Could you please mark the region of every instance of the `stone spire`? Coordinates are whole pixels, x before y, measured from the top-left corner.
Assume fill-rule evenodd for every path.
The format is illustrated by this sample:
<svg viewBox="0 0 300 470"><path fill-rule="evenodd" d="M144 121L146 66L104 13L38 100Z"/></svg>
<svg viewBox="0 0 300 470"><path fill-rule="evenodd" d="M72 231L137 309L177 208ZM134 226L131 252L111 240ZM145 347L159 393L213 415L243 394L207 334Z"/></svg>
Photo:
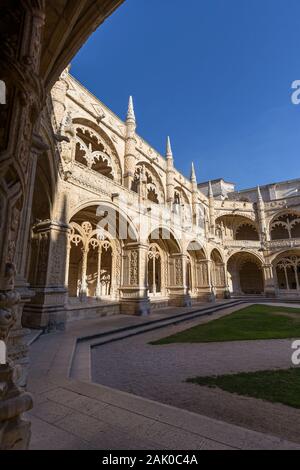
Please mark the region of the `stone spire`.
<svg viewBox="0 0 300 470"><path fill-rule="evenodd" d="M269 239L267 228L266 218L265 211L265 206L263 198L261 192L259 185L257 188L257 194L258 198L257 205L257 212L259 224L260 232L260 240L263 242L268 241Z"/></svg>
<svg viewBox="0 0 300 470"><path fill-rule="evenodd" d="M130 96L129 100L127 116L126 121L126 133L125 150L124 161L125 165L124 180L124 184L127 189L131 189L134 178L135 169L136 161L136 137L135 133L136 129L136 120L134 111L133 100L132 96Z"/></svg>
<svg viewBox="0 0 300 470"><path fill-rule="evenodd" d="M195 169L194 164L192 161L191 172L191 177L190 179L192 183L196 183L197 185L197 179Z"/></svg>
<svg viewBox="0 0 300 470"><path fill-rule="evenodd" d="M175 175L174 166L173 155L171 146L170 137L167 137L166 155L167 167L166 171L167 193L167 201L169 205L170 208L172 209L174 201L175 179L174 180Z"/></svg>
<svg viewBox="0 0 300 470"><path fill-rule="evenodd" d="M199 220L198 199L198 192L197 179L194 164L192 161L191 170L191 177L190 177L192 189L192 207L193 221L194 225L199 226Z"/></svg>
<svg viewBox="0 0 300 470"><path fill-rule="evenodd" d="M208 193L208 197L210 198L214 198L214 195L212 187L211 181L209 181Z"/></svg>
<svg viewBox="0 0 300 470"><path fill-rule="evenodd" d="M166 159L169 160L173 160L173 155L171 145L170 137L168 135L167 140L166 155Z"/></svg>
<svg viewBox="0 0 300 470"><path fill-rule="evenodd" d="M128 109L126 122L130 122L129 121L136 123L136 121L134 109L133 100L132 96L129 97Z"/></svg>
<svg viewBox="0 0 300 470"><path fill-rule="evenodd" d="M257 189L258 198L258 202L262 203L264 202L262 196L260 188L260 186L258 186Z"/></svg>

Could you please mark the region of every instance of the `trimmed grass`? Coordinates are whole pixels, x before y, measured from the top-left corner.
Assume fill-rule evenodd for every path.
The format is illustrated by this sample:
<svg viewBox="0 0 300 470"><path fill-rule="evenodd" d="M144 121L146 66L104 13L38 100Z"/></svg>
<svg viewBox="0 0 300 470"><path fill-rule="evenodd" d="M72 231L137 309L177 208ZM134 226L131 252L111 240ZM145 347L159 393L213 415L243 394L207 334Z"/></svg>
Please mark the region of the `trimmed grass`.
<svg viewBox="0 0 300 470"><path fill-rule="evenodd" d="M200 343L219 342L234 341L257 340L279 339L294 338L300 337L300 309L281 307L277 307L262 305L252 305L229 315L192 328L160 340L150 343L154 345L164 345L174 343Z"/></svg>
<svg viewBox="0 0 300 470"><path fill-rule="evenodd" d="M243 373L232 375L227 375L216 377L200 377L186 380L188 382L212 388L218 388L228 392L259 399L263 399L275 403L280 403L295 408L300 409L300 368L293 368L295 369L268 371L264 371L252 373Z"/></svg>

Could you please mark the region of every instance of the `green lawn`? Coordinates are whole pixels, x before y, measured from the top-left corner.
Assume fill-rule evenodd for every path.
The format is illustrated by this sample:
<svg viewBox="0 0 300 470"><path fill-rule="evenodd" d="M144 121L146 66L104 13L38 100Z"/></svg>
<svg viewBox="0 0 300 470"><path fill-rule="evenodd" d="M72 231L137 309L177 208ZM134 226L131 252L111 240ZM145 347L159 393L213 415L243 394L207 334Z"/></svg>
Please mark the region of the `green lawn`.
<svg viewBox="0 0 300 470"><path fill-rule="evenodd" d="M234 375L226 375L218 377L203 377L188 379L187 382L209 387L212 388L219 388L225 391L244 396L253 397L259 399L263 399L275 403L280 403L295 408L300 408L300 368L286 370L266 371L250 373L242 373Z"/></svg>
<svg viewBox="0 0 300 470"><path fill-rule="evenodd" d="M152 343L154 345L162 345L174 343L201 343L252 340L295 338L300 337L300 309L280 307L275 307L264 305L252 305L229 315L192 328Z"/></svg>

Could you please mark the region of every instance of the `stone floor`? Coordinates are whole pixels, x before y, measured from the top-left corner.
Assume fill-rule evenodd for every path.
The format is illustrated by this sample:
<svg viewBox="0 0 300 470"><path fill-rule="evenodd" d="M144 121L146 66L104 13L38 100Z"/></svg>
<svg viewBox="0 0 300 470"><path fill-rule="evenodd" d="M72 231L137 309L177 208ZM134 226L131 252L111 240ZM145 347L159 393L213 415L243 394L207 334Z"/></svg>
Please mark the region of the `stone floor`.
<svg viewBox="0 0 300 470"><path fill-rule="evenodd" d="M121 316L99 320L78 321L65 332L40 337L31 347L31 357L32 365L30 374L29 389L33 395L35 406L28 416L32 423L31 449L181 449L277 449L300 448L300 445L269 435L263 434L182 409L153 401L100 385L69 378L72 365L77 338L87 336L133 324L142 324L150 319ZM152 318L157 318L161 315L172 315L174 310L157 311ZM89 369L89 355L83 355L82 360ZM123 342L123 352L126 340L113 344L118 349ZM115 363L114 368L118 367L121 373L120 364ZM134 338L139 342L142 337L138 336ZM105 354L100 359L105 363ZM80 349L75 353L80 356ZM137 358L140 351L136 350Z"/></svg>
<svg viewBox="0 0 300 470"><path fill-rule="evenodd" d="M187 325L180 325L149 333L114 343L101 346L92 350L92 376L94 381L101 384L201 414L262 432L271 433L283 438L287 438L300 443L300 411L280 404L273 404L260 400L234 395L221 391L186 383L187 378L198 376L206 376L274 369L285 369L292 366L291 359L292 352L290 340L250 341L201 344L173 344L153 347L149 342L169 335L187 328ZM205 318L192 323L197 324L206 322L211 319ZM215 319L223 314L216 314Z"/></svg>

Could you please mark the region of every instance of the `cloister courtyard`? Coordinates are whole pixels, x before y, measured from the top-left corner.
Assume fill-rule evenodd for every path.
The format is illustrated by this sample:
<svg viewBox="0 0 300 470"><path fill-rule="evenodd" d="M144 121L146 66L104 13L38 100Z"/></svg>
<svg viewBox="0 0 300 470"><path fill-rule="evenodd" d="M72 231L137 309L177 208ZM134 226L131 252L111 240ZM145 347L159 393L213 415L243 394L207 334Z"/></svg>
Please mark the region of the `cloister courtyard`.
<svg viewBox="0 0 300 470"><path fill-rule="evenodd" d="M127 448L130 441L132 448L213 448L217 449L230 448L300 448L299 369L293 368L291 361L293 337L300 327L300 305L277 303L256 305L226 301L185 310L170 308L159 310L150 318L119 316L90 321L83 329L82 321L74 322L67 332L54 335L41 336L31 347L31 358L36 372L29 383L29 390L33 393L37 404L29 415L33 425L32 448L106 448L109 442L110 448ZM234 384L221 383L229 375ZM246 385L240 382L241 377L246 379ZM254 380L262 374L261 381Z"/></svg>
<svg viewBox="0 0 300 470"><path fill-rule="evenodd" d="M276 163L283 168L290 146L281 151L285 128L271 134L262 128L253 133L250 126L264 121L257 117L236 130L247 105L234 113L228 105L214 113L209 102L209 112L194 101L199 92L204 100L209 96L206 84L198 85L206 73L218 77L208 66L200 70L195 94L186 99L190 82L185 84L184 105L195 106L191 112L178 105L179 91L170 92L171 82L183 84L177 74L151 66L143 49L138 60L146 59L144 75L151 80L137 96L129 95L139 67L133 47L143 43L140 36L126 46L117 21L113 37L120 33L116 52L110 53L113 43L104 38L90 62L101 66L101 72L89 74L96 79L100 96L96 96L72 75L71 62L91 34L124 3L124 11L129 3L122 0L2 0L0 20L0 202L0 450L53 449L300 449L299 369L292 364L292 341L300 336L300 178L289 172L271 172ZM105 95L101 80L108 77L118 79L110 94L115 98L121 84L125 87L119 97L119 110L113 110L100 100ZM167 78L165 110L158 96L152 102L150 92L160 89L155 79ZM253 151L261 154L254 165L244 136L259 136ZM174 60L189 81L195 78L188 65L182 67L177 57L188 58L188 54L177 54ZM172 21L173 0L162 23L164 40L166 26L177 24ZM242 190L230 179L238 174L249 173ZM260 113L271 117L270 109L286 109L286 102L274 105L273 101ZM266 153L260 136L268 136L274 148ZM219 111L225 120L217 133L215 119ZM177 0L178 22L186 10ZM235 75L229 82L231 91L238 92ZM281 155L276 154L275 137L279 139ZM110 66L101 62L108 50ZM222 135L232 148L221 147ZM134 27L124 26L132 32L139 25L133 16ZM172 114L178 118L178 127L172 126ZM190 65L199 63L194 54L190 58ZM168 53L177 51L171 40ZM233 103L245 102L235 94ZM173 136L167 136L166 128L174 129ZM216 53L224 41L216 40ZM185 38L174 29L176 40ZM111 66L117 64L117 73L111 73ZM231 110L235 117L229 129ZM125 56L125 67L118 61Z"/></svg>

